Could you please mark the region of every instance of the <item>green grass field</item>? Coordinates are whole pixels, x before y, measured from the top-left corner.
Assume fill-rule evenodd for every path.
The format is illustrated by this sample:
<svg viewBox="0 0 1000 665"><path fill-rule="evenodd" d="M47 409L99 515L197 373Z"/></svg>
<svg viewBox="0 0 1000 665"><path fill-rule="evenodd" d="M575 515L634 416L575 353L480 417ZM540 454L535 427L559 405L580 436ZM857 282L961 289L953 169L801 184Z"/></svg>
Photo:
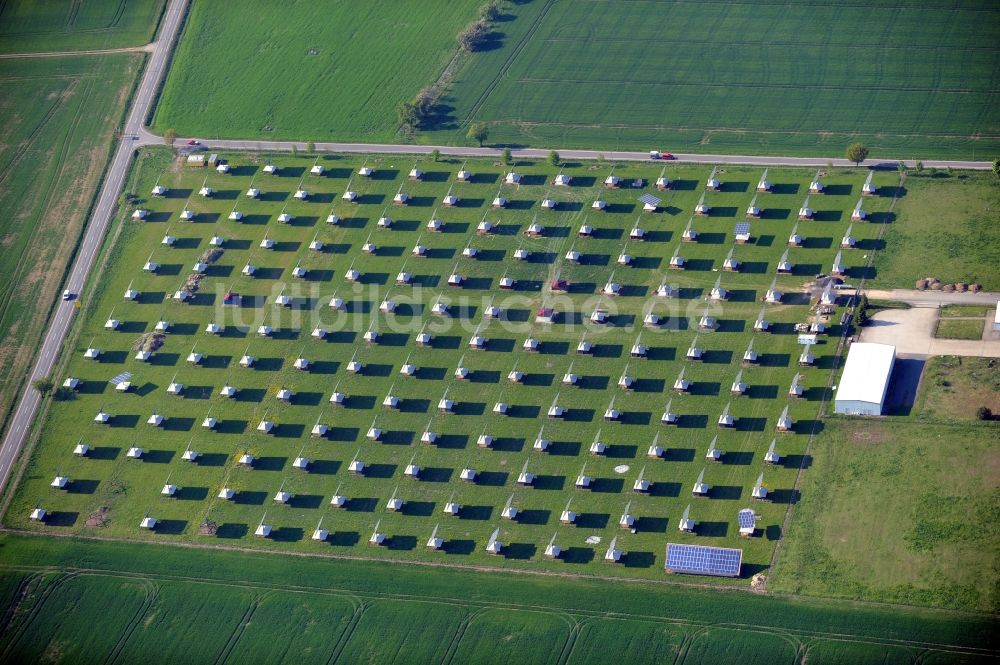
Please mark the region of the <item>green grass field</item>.
<svg viewBox="0 0 1000 665"><path fill-rule="evenodd" d="M475 16L479 1L424 0L417 12L397 0L387 6L348 2L332 3L318 12L316 4L303 0L276 4L262 0L240 4L193 2L154 120L155 131L162 132L171 127L186 135L309 139L338 138L372 142L394 138L398 125L396 110L399 101L412 99L421 88L434 82L453 58L456 34Z"/></svg>
<svg viewBox="0 0 1000 665"><path fill-rule="evenodd" d="M50 313L109 157L113 130L123 117L125 100L130 93L144 56L137 54L119 54L79 58L5 59L0 76L0 145L4 146L0 179L0 204L6 212L0 219L0 430L22 386Z"/></svg>
<svg viewBox="0 0 1000 665"><path fill-rule="evenodd" d="M1000 206L1000 191L996 176L991 173L965 173L929 172L909 172L905 184L905 195L899 199L895 211L901 221L885 237L885 248L878 253L875 265L877 272L872 284L873 288L913 288L917 279L935 277L946 283L979 282L985 290L1000 291L1000 233L995 222L995 212Z"/></svg>
<svg viewBox="0 0 1000 665"><path fill-rule="evenodd" d="M993 519L1000 506L997 472L996 424L972 422L945 424L933 421L939 397L931 392L926 398L928 406L918 403L909 419L872 420L829 418L824 420L825 429L813 445L813 463L805 477L802 494L769 584L771 590L887 602L997 611L1000 601L997 592L999 575L994 563L1000 536Z"/></svg>
<svg viewBox="0 0 1000 665"><path fill-rule="evenodd" d="M667 585L626 585L613 581L487 573L407 565L304 557L295 560L246 552L24 536L6 533L1 536L0 587L4 609L0 661L133 662L151 649L173 659L241 663L247 658L275 663L440 662L536 662L603 663L612 652L631 662L717 663L721 661L839 663L996 662L995 617L901 607L891 608L818 599L786 598ZM94 630L94 617L100 614L100 630Z"/></svg>
<svg viewBox="0 0 1000 665"><path fill-rule="evenodd" d="M974 421L978 407L985 406L995 413L1000 413L1000 363L994 358L944 356L930 358L924 372L921 394L915 416L919 419L946 421Z"/></svg>
<svg viewBox="0 0 1000 665"><path fill-rule="evenodd" d="M450 71L438 112L417 141L466 145L465 132L472 121L490 125L490 143L613 150L657 148L677 152L842 156L845 146L858 139L870 145L872 157L992 159L1000 152L1000 116L991 102L1000 55L1000 11L993 3L971 0L932 6L916 2L859 2L819 5L810 1L753 3L727 1L711 3L540 0L507 4L486 50L462 57ZM292 138L300 140L400 140L394 108L424 86L435 82L456 49L455 35L475 15L476 3L466 3L436 19L441 3L423 3L419 19L364 22L365 11L334 9L339 21L314 21L312 4L283 4L281 29L272 21L248 21L245 16L268 16L267 5L248 13L244 6L225 8L197 1L157 119L157 126L203 136ZM347 66L334 45L347 38L378 41L387 30L395 36L391 47L366 49L364 63ZM426 17L435 27L413 42L410 30ZM257 56L269 53L268 63L246 68L244 54ZM360 117L354 114L354 100L367 105ZM271 76L277 65L292 76ZM310 59L305 52L320 47L320 56ZM337 69L320 68L331 57ZM343 94L363 86L365 94ZM317 116L317 105L333 109Z"/></svg>
<svg viewBox="0 0 1000 665"><path fill-rule="evenodd" d="M941 319L936 326L934 336L938 338L949 339L978 340L982 338L985 323L984 319Z"/></svg>
<svg viewBox="0 0 1000 665"><path fill-rule="evenodd" d="M55 533L93 533L99 511L106 509L100 533L115 537L229 543L270 549L661 578L665 543L674 539L744 548L744 578L767 567L835 352L839 313L831 318L831 336L814 348L816 367L800 368L794 325L810 318L809 298L792 293L833 262L865 172L845 171L827 175L828 194L812 197L816 220L798 223L793 218L813 172L770 170L775 193L757 196L764 218L751 223L756 243L733 246L733 227L750 201L761 171L727 169L723 191L706 195L713 212L692 222L700 242L683 244L688 270L666 269L709 173L708 167L671 167L676 188L662 193L662 213L640 215L634 201L644 188L604 189L610 164L569 166L573 187L549 187L553 167L523 164L524 184L500 189L511 202L501 213L488 210L504 169L471 161L475 182L454 184L461 163L423 163L424 182L406 180L413 161L371 159L375 178L352 176L364 158L324 158L324 176L307 175L313 159L281 157L281 176L264 175L259 157L232 156L233 174L223 175L170 162L162 149L142 156L129 188L150 212L146 223L127 221L84 301L83 323L57 384L70 375L81 380L76 400L55 403L8 519L13 524ZM778 278L785 304L766 308L776 334L754 334L752 327L793 227L803 236L803 246L789 250L796 274ZM842 253L851 280L863 275L862 255L873 242L891 198L881 195L864 201L874 223L852 225L858 246ZM172 299L215 234L225 237L223 250L188 305ZM164 345L146 364L134 358L133 342L163 318L173 324ZM795 432L776 437L783 464L767 468L762 459L787 404ZM739 538L735 513L751 504L761 517L756 538ZM631 163L614 168L620 178L655 180L663 167ZM534 310L548 302L565 314L554 324L534 323ZM28 525L28 513L39 498L53 515L43 526ZM733 294L721 307L705 301L717 278ZM699 536L677 533L678 520L689 503ZM626 565L606 566L601 558L615 536ZM554 533L565 554L560 562L544 561L542 552ZM505 549L499 558L483 552L490 533L498 527ZM750 492L761 472L773 501L751 502ZM691 487L703 469L711 499L691 498ZM579 322L599 306L608 308L609 326ZM75 480L66 494L48 487L57 470ZM107 381L131 371L132 392L120 394ZM366 544L377 523L390 539L381 551ZM442 553L423 547L436 524L446 544ZM144 534L137 526L147 511L161 521L156 533ZM719 271L730 247L742 265L739 274ZM484 352L466 349L477 327L490 340ZM670 389L683 367L692 393L678 396ZM659 425L668 400L679 417L677 429ZM651 295L664 280L681 290L673 300ZM483 310L492 301L505 312L503 320L483 322ZM435 336L431 348L416 348L413 337L424 327ZM695 330L705 311L720 321L714 333ZM373 321L384 337L377 347L361 342ZM474 229L483 216L497 225L494 235L478 237ZM616 299L595 294L609 279L623 286ZM439 415L436 404L446 393L456 403L454 415ZM573 353L584 333L595 346L593 357ZM728 403L736 426L728 431L715 425ZM560 526L559 516L571 499L577 525ZM335 293L348 302L346 313L331 313L327 303ZM637 218L647 231L647 242L627 241ZM696 336L705 362L682 360ZM642 328L649 310L666 319L660 330ZM243 294L243 307L221 306L226 290ZM592 492L573 489L584 468L594 480ZM81 460L71 452L81 435L94 454ZM556 273L571 284L567 295L548 290ZM321 544L309 539L321 518L331 540ZM370 466L363 478L347 472L356 455ZM547 227L542 238L530 239L524 233L533 219ZM101 408L115 415L110 429L91 422ZM790 400L786 391L800 373L804 399ZM747 394L732 398L729 388L742 370ZM253 471L235 463L247 449L259 459ZM265 516L274 536L264 541L252 535ZM509 497L521 513L514 522L500 518ZM703 461L716 435L723 463ZM408 207L389 203L401 187L414 197ZM654 485L646 495L630 491L640 474ZM453 269L467 278L461 290L444 285ZM423 231L432 214L446 223L441 234ZM141 463L124 455L133 443L149 451ZM337 490L351 499L344 511L328 506ZM555 399L568 412L563 420L545 418ZM395 277L403 269L413 274L414 287L395 286ZM449 318L429 313L438 298L451 305ZM442 512L452 496L464 508L457 519ZM634 533L617 525L626 508L636 519ZM751 340L759 366L739 366ZM519 487L516 481L526 462L535 487ZM197 465L180 460L188 445L203 454ZM309 474L291 468L300 454L313 460ZM406 504L401 514L385 508L394 491ZM448 190L461 196L458 208L439 207ZM334 389L347 394L346 409L329 406ZM521 351L529 335L541 340L540 354ZM241 391L235 401L218 396L227 381ZM398 412L380 407L389 393L403 400ZM480 472L475 484L458 479L467 464ZM289 506L273 504L279 488L296 496ZM294 308L273 307L280 294L299 298ZM167 480L181 488L173 500L159 496ZM575 237L585 219L596 228L592 239ZM410 460L424 470L419 480L403 477ZM602 413L612 405L622 414L619 422L603 422ZM545 195L561 201L561 210L539 210ZM393 316L378 312L386 297L400 304ZM503 274L518 280L511 292L496 289ZM155 183L170 187L166 199L147 196ZM597 436L607 445L604 456L587 454ZM639 335L649 357L628 357ZM262 419L277 423L274 436L257 433ZM420 443L425 428L441 435L435 446ZM543 426L550 452L532 450ZM82 358L91 345L104 351L99 363ZM235 502L215 498L224 485L237 491ZM607 199L608 212L588 213L595 198ZM177 220L184 207L199 213L194 224ZM396 218L391 230L375 228L383 213ZM167 419L162 429L145 424L154 411ZM275 398L282 386L296 393L289 405ZM343 203L341 193L350 185L361 203ZM350 266L364 273L356 285L344 281ZM292 367L300 355L314 363L308 373ZM226 327L221 337L202 332L213 321ZM186 386L181 397L165 392L174 379ZM156 275L141 270L148 257L162 265ZM878 175L883 193L892 190L893 174ZM312 193L305 203L290 197L300 185ZM574 246L583 255L578 266L563 259ZM420 369L414 377L399 376L406 360ZM346 372L352 358L366 364L361 375ZM374 257L360 251L368 238L380 246ZM465 381L451 378L460 363L472 372ZM252 369L238 366L245 351L258 360ZM317 421L330 427L324 437L309 436ZM580 376L577 388L561 383L569 370ZM512 260L517 248L532 250L530 261ZM204 521L217 527L215 538L198 533ZM635 257L631 268L616 265L623 251ZM476 445L483 433L495 437L491 450ZM192 349L203 356L202 367L185 362ZM427 258L411 258L416 243L427 245ZM197 195L204 183L218 191L210 200ZM498 401L510 404L509 416L493 415ZM635 379L632 391L617 386L625 373ZM252 184L263 192L256 202L243 195ZM269 339L254 332L265 322L275 330ZM134 303L122 298L130 286L142 294ZM324 223L331 210L343 218L337 227ZM384 431L378 442L365 437L373 425ZM122 321L118 332L104 329L108 317ZM289 276L295 266L309 269L304 280ZM524 375L520 385L507 381L514 367ZM226 219L234 208L246 216L241 224ZM324 341L310 335L319 325L330 331ZM647 458L653 443L663 448L663 458ZM282 210L295 216L289 225L275 221ZM461 255L470 244L481 252L474 260ZM253 279L241 274L248 261L258 269ZM202 428L206 416L218 420L215 432ZM279 243L272 251L259 248L264 237ZM172 248L161 245L165 234L178 238ZM312 240L324 241L323 252L308 249Z"/></svg>
<svg viewBox="0 0 1000 665"><path fill-rule="evenodd" d="M0 53L19 53L121 48L141 46L151 41L165 4L165 0L50 0L42 3L31 0L8 0L0 6Z"/></svg>

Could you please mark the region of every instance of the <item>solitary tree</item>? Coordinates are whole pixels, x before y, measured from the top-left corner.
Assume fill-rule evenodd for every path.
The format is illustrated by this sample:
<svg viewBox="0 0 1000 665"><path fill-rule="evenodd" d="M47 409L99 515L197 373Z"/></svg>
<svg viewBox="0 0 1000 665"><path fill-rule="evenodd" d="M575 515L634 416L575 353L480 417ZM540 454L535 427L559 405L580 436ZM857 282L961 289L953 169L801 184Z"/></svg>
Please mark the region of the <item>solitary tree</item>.
<svg viewBox="0 0 1000 665"><path fill-rule="evenodd" d="M307 152L311 153L315 153L316 151L316 146L315 142L310 141L309 143L308 141L306 148Z"/></svg>
<svg viewBox="0 0 1000 665"><path fill-rule="evenodd" d="M487 139L489 132L487 125L484 123L473 123L470 127L466 137L477 142L481 148L483 144Z"/></svg>
<svg viewBox="0 0 1000 665"><path fill-rule="evenodd" d="M993 171L999 178L1000 176L1000 159L996 159L993 163Z"/></svg>
<svg viewBox="0 0 1000 665"><path fill-rule="evenodd" d="M177 138L177 134L176 130L171 128L166 130L163 135L163 139L165 144L169 145L173 145Z"/></svg>
<svg viewBox="0 0 1000 665"><path fill-rule="evenodd" d="M860 142L849 145L846 151L846 158L857 165L866 160L869 153L869 150L865 144Z"/></svg>
<svg viewBox="0 0 1000 665"><path fill-rule="evenodd" d="M53 381L48 377L42 377L34 381L32 385L42 396L49 394L53 388Z"/></svg>
<svg viewBox="0 0 1000 665"><path fill-rule="evenodd" d="M440 154L439 150L436 148L431 151L430 155L433 162L438 162L440 158Z"/></svg>
<svg viewBox="0 0 1000 665"><path fill-rule="evenodd" d="M558 166L561 160L558 152L554 150L550 150L547 157L548 163L552 166Z"/></svg>
<svg viewBox="0 0 1000 665"><path fill-rule="evenodd" d="M510 165L512 162L512 157L511 152L509 147L504 147L501 152L501 160L504 165Z"/></svg>

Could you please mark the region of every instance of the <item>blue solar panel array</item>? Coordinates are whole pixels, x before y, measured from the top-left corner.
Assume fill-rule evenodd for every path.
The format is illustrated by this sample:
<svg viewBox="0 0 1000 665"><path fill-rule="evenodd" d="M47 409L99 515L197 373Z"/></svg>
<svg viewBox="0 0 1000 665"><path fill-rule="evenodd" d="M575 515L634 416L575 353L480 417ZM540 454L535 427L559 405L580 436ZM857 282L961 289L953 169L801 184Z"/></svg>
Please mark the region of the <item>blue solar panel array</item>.
<svg viewBox="0 0 1000 665"><path fill-rule="evenodd" d="M656 197L649 194L645 194L639 197L639 201L643 203L657 208L660 204L660 200Z"/></svg>
<svg viewBox="0 0 1000 665"><path fill-rule="evenodd" d="M665 567L667 572L734 577L739 575L743 553L741 549L722 548L705 546L668 543L666 553L666 562Z"/></svg>
<svg viewBox="0 0 1000 665"><path fill-rule="evenodd" d="M738 514L738 523L740 528L751 528L755 527L756 521L755 515L752 509L741 509Z"/></svg>
<svg viewBox="0 0 1000 665"><path fill-rule="evenodd" d="M735 235L749 235L750 225L748 222L740 222L735 225Z"/></svg>

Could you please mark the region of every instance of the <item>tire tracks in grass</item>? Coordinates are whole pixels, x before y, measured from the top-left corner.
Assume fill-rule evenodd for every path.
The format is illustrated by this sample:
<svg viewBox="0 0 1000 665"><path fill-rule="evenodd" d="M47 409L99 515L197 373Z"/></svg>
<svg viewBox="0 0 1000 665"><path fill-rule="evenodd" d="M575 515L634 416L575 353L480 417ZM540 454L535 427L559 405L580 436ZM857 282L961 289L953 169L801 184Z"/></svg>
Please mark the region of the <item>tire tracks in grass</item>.
<svg viewBox="0 0 1000 665"><path fill-rule="evenodd" d="M442 659L442 665L450 665L454 658L455 653L471 622L477 617L487 610L485 608L478 608L471 612L466 612L466 616L460 623L456 630Z"/></svg>
<svg viewBox="0 0 1000 665"><path fill-rule="evenodd" d="M145 598L126 627L121 636L104 661L105 665L111 665L119 660L126 645L142 620L148 613L159 595L159 588L152 579L144 578L129 578L138 583L146 590Z"/></svg>
<svg viewBox="0 0 1000 665"><path fill-rule="evenodd" d="M545 5L540 11L537 17L510 55L504 62L486 88L470 109L461 126L469 124L482 108L488 98L506 75L517 58L537 31L546 16L554 4L556 0L547 0Z"/></svg>
<svg viewBox="0 0 1000 665"><path fill-rule="evenodd" d="M4 635L8 634L8 628L15 618L16 612L22 601L26 593L29 586L38 582L43 576L42 572L26 573L18 585L14 595L13 602L0 615L0 635ZM0 7L1 12L3 7Z"/></svg>
<svg viewBox="0 0 1000 665"><path fill-rule="evenodd" d="M214 661L215 665L222 665L226 663L233 650L245 631L247 626L259 607L262 601L274 592L270 591L263 594L253 596L250 603L238 625L234 629L226 643Z"/></svg>
<svg viewBox="0 0 1000 665"><path fill-rule="evenodd" d="M572 621L572 627L564 643L557 661L557 665L567 665L580 635L585 624L575 620L569 615L565 615L566 621Z"/></svg>
<svg viewBox="0 0 1000 665"><path fill-rule="evenodd" d="M318 594L329 596L343 596L361 600L359 611L367 608L373 600L381 599L424 602L476 608L481 611L492 609L530 611L574 617L602 618L626 620L640 620L694 628L697 632L712 627L755 632L773 632L797 639L839 639L850 642L921 648L958 653L994 656L996 652L985 648L902 639L862 636L842 633L800 629L776 628L769 630L767 626L734 622L719 623L715 624L681 618L637 613L613 612L575 608L559 608L534 604L476 600L454 597L423 596L412 594L386 593L370 591L362 593L349 589L292 586L246 581L207 580L200 577L159 574L124 574L104 569L74 568L63 569L66 579L83 574L88 574L131 579L150 579L156 581L174 581L245 589ZM52 568L23 566L7 567L0 564L0 570L52 572ZM890 608L896 605L861 602L857 604ZM721 588L708 585L683 584L689 588ZM731 587L725 588L734 592L742 591Z"/></svg>
<svg viewBox="0 0 1000 665"><path fill-rule="evenodd" d="M371 604L367 601L362 601L356 608L354 614L331 653L330 657L327 661L328 665L332 665L338 661L366 611Z"/></svg>
<svg viewBox="0 0 1000 665"><path fill-rule="evenodd" d="M53 578L42 591L39 598L30 609L25 617L18 622L7 634L10 639L0 653L0 662L11 662L10 653L21 639L27 630L37 617L53 593L67 581L78 576L74 571L64 573L55 573ZM40 574L36 579L40 582L44 580L44 575Z"/></svg>

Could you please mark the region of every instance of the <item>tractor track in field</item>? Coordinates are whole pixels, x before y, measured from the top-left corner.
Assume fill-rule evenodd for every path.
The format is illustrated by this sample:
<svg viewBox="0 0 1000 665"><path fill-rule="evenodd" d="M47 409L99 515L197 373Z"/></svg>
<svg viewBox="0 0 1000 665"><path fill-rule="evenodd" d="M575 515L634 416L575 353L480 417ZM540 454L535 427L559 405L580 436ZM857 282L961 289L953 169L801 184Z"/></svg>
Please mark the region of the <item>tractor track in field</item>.
<svg viewBox="0 0 1000 665"><path fill-rule="evenodd" d="M332 596L363 599L358 609L359 617L373 600L395 600L416 602L439 603L477 608L476 615L490 609L536 612L575 618L607 618L644 621L691 627L696 629L692 636L706 629L719 628L783 635L788 639L808 640L819 639L834 639L857 643L907 647L967 654L994 655L995 651L977 647L891 638L863 636L833 632L794 629L725 621L714 623L697 620L644 614L545 606L532 604L478 600L456 597L439 597L372 591L360 593L355 590L326 587L307 587L260 583L247 580L207 580L201 577L159 574L121 573L104 569L74 568L63 568L57 584L80 575L91 575L136 580L171 581L204 584L243 589L309 593ZM6 567L0 564L0 570L13 570L25 572L52 572L53 568L24 566ZM845 600L845 604L890 608L896 605ZM799 596L783 594L770 594L774 597L803 598ZM710 587L706 585L681 584L686 587ZM733 592L747 592L745 590L726 587ZM631 581L615 578L616 582ZM32 610L37 611L40 605L36 605Z"/></svg>
<svg viewBox="0 0 1000 665"><path fill-rule="evenodd" d="M155 42L140 46L103 49L68 51L32 52L10 53L0 54L0 60L11 59L27 59L72 57L106 55L125 53L151 53L156 46Z"/></svg>
<svg viewBox="0 0 1000 665"><path fill-rule="evenodd" d="M154 581L148 578L146 579L135 579L135 581L142 583L146 591L146 594L143 601L132 618L126 626L125 630L104 661L106 665L112 665L119 660L121 654L129 640L140 624L142 620L148 613L157 599L159 594L158 588Z"/></svg>

